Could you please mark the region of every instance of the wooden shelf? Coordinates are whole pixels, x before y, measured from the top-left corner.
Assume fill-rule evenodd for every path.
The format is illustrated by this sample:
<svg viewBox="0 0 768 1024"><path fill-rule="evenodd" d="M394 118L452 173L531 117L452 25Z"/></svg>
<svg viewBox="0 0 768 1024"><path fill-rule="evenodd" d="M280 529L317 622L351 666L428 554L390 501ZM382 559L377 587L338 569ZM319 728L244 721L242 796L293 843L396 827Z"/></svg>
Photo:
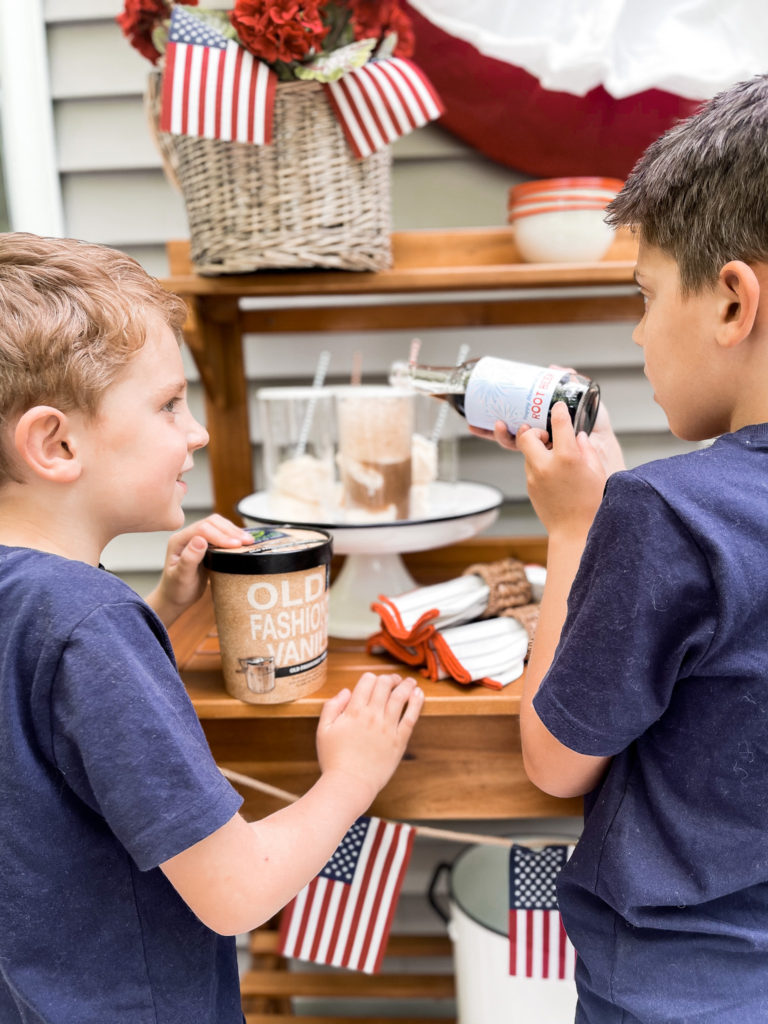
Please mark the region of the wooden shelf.
<svg viewBox="0 0 768 1024"><path fill-rule="evenodd" d="M388 656L367 654L364 642L330 639L327 683L313 694L290 703L274 705L245 703L230 696L224 688L219 647L211 598L208 594L172 627L170 632L179 667L199 717L203 720L236 719L317 718L326 700L354 682L364 671L409 673L408 667ZM488 562L512 555L526 562L545 562L547 545L543 538L484 538L480 537L451 547L406 555L403 560L418 583L427 584L457 577L466 565L476 562ZM519 714L522 679L499 691L478 685L463 685L449 680L433 681L424 679L419 681L426 694L423 717L514 716Z"/></svg>
<svg viewBox="0 0 768 1024"><path fill-rule="evenodd" d="M218 638L215 627L213 604L208 593L198 605L193 623L181 622L171 630L180 670L200 720L235 719L318 718L325 701L344 688L352 686L363 672L411 674L415 671L387 655L367 654L363 642L330 639L327 678L325 685L314 693L291 702L280 704L248 704L230 696L224 687ZM518 715L522 682L518 681L500 691L474 684L464 685L449 680L437 681L419 679L426 696L423 716L503 716ZM185 656L179 653L182 647L189 651Z"/></svg>
<svg viewBox="0 0 768 1024"><path fill-rule="evenodd" d="M162 284L186 299L189 313L184 332L204 385L216 511L233 518L237 502L253 491L252 458L242 340L245 332L271 333L587 322L640 319L642 304L632 282L637 247L627 234L619 234L606 258L598 263L537 265L522 263L510 228L402 232L392 235L394 266L378 273L322 271L275 271L207 278L192 271L188 242L169 243L170 275ZM403 761L372 807L372 813L397 820L506 819L580 815L581 800L558 800L541 793L527 780L522 765L519 731L520 681L498 692L477 686L424 682L426 704ZM199 603L172 628L171 635L180 669L218 764L290 792L303 793L318 778L314 733L323 701L368 669L407 671L391 659L367 655L362 646L335 641L330 647L327 685L314 695L286 705L248 705L229 697L224 688L210 600ZM332 1024L331 1018L294 1016L289 997L298 994L412 996L448 1000L453 994L453 976L419 972L366 978L345 973L287 972L267 934L253 944L254 968L243 976L243 998L248 1024L293 1019L304 1024ZM480 538L447 549L404 556L414 579L425 584L455 577L466 564L514 555L525 561L545 561L545 542L541 539ZM281 807L280 801L247 788L242 813L254 819ZM413 956L434 956L434 939L422 938L409 946ZM394 1024L391 1017L344 1018L370 1024ZM241 300L251 298L258 308L244 309Z"/></svg>
<svg viewBox="0 0 768 1024"><path fill-rule="evenodd" d="M204 386L207 424L210 435L209 455L216 511L235 518L237 502L254 490L247 387L241 342L245 333L352 331L467 327L516 324L591 322L640 319L643 303L632 285L636 246L630 235L618 234L605 259L592 264L528 264L521 262L511 227L492 228L399 232L392 235L394 262L390 270L367 272L318 270L292 271L260 271L245 275L201 276L191 268L188 241L168 242L170 274L162 284L185 299L189 308L184 333ZM258 299L257 308L243 308L243 299Z"/></svg>
<svg viewBox="0 0 768 1024"><path fill-rule="evenodd" d="M580 814L581 801L559 801L540 792L526 779L520 754L519 723L521 679L500 691L452 682L423 680L426 702L404 760L373 806L374 813L397 819L450 819L538 817ZM292 793L304 793L318 777L315 743L316 721L325 700L344 686L352 686L363 671L413 671L389 658L366 655L362 643L334 641L330 648L327 683L319 692L284 705L249 705L230 696L224 687L210 598L189 610L170 630L179 668L218 764ZM479 538L449 547L405 556L408 567L418 582L425 584L457 577L465 566L513 555L526 562L544 562L547 547L543 538ZM280 801L250 789L244 791L246 813L255 818L280 807Z"/></svg>
<svg viewBox="0 0 768 1024"><path fill-rule="evenodd" d="M525 287L561 287L567 285L632 284L637 247L631 236L625 232L619 233L604 259L595 262L534 264L523 262L515 245L512 227L395 232L392 236L393 267L378 272L358 272L312 269L305 270L265 271L237 275L205 276L196 273L190 264L188 241L169 242L168 250L172 276L165 281L166 286L184 296L216 295L246 297L407 293L452 289L503 289Z"/></svg>
<svg viewBox="0 0 768 1024"><path fill-rule="evenodd" d="M241 977L241 989L247 1024L272 1024L280 1020L293 1020L297 1024L378 1024L397 1024L398 1018L390 1016L362 1017L329 1017L294 1015L291 1008L291 998L297 996L338 999L341 1005L349 999L372 998L382 1001L393 1000L442 1000L450 1013L455 992L455 982L452 973L434 969L386 971L374 976L367 976L340 969L322 970L287 970L287 961L278 954L278 935L274 929L261 929L251 933L249 946L254 966ZM390 935L386 952L387 957L404 958L418 968L421 960L443 959L450 963L452 944L446 935ZM431 1016L431 1023L453 1024L453 1018ZM409 1017L409 1024L426 1024L426 1019Z"/></svg>

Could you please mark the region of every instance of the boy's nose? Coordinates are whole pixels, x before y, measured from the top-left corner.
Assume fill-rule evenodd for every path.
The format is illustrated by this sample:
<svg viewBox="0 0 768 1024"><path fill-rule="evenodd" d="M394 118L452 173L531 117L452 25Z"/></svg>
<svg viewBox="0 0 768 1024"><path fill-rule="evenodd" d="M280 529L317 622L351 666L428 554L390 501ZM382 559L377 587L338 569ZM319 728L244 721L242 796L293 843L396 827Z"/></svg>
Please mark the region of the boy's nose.
<svg viewBox="0 0 768 1024"><path fill-rule="evenodd" d="M188 433L188 446L190 451L198 450L206 446L209 441L209 435L205 427L192 417L190 429Z"/></svg>

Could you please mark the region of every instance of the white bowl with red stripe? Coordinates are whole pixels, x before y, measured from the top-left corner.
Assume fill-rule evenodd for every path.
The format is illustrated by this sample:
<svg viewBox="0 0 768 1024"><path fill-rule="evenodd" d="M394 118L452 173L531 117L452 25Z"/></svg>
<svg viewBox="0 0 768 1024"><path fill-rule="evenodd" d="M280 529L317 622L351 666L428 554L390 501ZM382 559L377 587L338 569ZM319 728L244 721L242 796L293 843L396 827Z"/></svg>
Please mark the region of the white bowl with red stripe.
<svg viewBox="0 0 768 1024"><path fill-rule="evenodd" d="M614 231L604 222L605 208L624 184L620 180L600 177L572 177L525 182L509 189L508 222L513 225L516 244L521 257L527 262L592 262L601 260L613 241Z"/></svg>

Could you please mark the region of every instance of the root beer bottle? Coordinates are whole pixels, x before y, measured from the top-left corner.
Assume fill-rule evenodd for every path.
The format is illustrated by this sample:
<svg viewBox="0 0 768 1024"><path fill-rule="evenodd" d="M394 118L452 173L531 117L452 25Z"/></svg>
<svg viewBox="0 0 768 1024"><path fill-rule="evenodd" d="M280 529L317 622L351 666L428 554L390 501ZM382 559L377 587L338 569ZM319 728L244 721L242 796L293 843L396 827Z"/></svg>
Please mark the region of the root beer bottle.
<svg viewBox="0 0 768 1024"><path fill-rule="evenodd" d="M601 399L598 383L571 371L543 367L487 356L467 361L457 366L429 366L417 363L397 362L391 367L389 383L399 388L408 388L448 401L474 427L491 430L497 420L503 420L513 435L523 423L546 430L551 435L550 414L555 402L563 401L567 405L576 432L591 432Z"/></svg>

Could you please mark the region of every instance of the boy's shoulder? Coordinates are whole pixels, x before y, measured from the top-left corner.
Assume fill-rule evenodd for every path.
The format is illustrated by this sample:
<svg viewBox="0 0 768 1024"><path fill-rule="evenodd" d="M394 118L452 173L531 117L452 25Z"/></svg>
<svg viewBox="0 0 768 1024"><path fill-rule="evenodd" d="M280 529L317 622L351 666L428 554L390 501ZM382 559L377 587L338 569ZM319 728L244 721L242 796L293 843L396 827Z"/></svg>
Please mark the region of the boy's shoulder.
<svg viewBox="0 0 768 1024"><path fill-rule="evenodd" d="M35 549L0 546L0 608L5 619L14 612L21 613L26 609L36 608L38 617L45 616L50 620L73 621L96 608L119 604L133 604L143 608L147 607L137 593L123 581L105 569Z"/></svg>
<svg viewBox="0 0 768 1024"><path fill-rule="evenodd" d="M768 524L764 512L765 501L768 497L768 424L759 424L720 437L711 443L688 452L653 461L613 475L608 481L604 503L611 505L624 529L660 531L664 525L680 524L708 550L712 544L742 543L746 537L768 543Z"/></svg>
<svg viewBox="0 0 768 1024"><path fill-rule="evenodd" d="M720 437L689 451L644 463L630 470L615 474L627 486L633 481L649 486L663 495L681 494L688 490L697 491L704 489L709 492L716 491L728 486L730 477L743 479L744 475L753 472L765 475L766 467L762 460L752 457L761 451L768 457L768 424L758 424Z"/></svg>
<svg viewBox="0 0 768 1024"><path fill-rule="evenodd" d="M24 575L34 582L39 577L73 580L84 585L90 585L133 593L128 585L100 565L97 567L84 562L33 548L5 546L0 543L0 574L10 573Z"/></svg>

